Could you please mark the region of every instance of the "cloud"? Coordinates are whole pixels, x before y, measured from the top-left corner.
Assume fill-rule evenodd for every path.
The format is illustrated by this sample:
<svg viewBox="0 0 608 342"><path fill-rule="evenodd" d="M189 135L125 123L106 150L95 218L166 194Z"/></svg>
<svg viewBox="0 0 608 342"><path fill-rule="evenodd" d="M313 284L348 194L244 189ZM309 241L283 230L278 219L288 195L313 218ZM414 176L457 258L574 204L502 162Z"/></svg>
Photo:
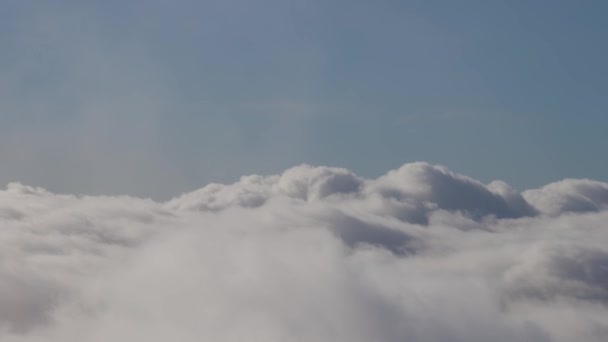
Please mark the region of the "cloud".
<svg viewBox="0 0 608 342"><path fill-rule="evenodd" d="M585 179L566 179L544 186L543 188L525 191L523 195L528 201L537 207L544 213L551 215L558 215L565 212L594 212L608 208L608 184L601 182Z"/></svg>
<svg viewBox="0 0 608 342"><path fill-rule="evenodd" d="M361 202L366 206L378 207L380 211L389 210L391 215L413 223L425 222L428 215L433 210L440 209L463 212L471 216L480 217L492 215L498 218L514 218L533 215L537 212L522 196L503 182L496 181L487 186L473 179L453 173L443 167L421 162L404 165L402 168L390 172L376 180L364 180L345 169L303 165L286 170L283 174L268 177L256 176L242 177L240 181L231 185L211 184L197 191L183 195L169 202L169 206L178 209L218 210L235 205L243 207L259 207L272 198L285 198L309 202L326 201L333 204L347 202Z"/></svg>
<svg viewBox="0 0 608 342"><path fill-rule="evenodd" d="M0 340L5 341L201 341L240 341L244 340L289 341L603 341L608 330L608 214L606 196L608 184L586 180L567 180L520 193L498 180L487 185L439 166L413 162L376 179L364 179L345 169L301 165L274 176L247 175L232 185L212 184L164 203L132 197L57 195L40 188L13 183L0 193Z"/></svg>

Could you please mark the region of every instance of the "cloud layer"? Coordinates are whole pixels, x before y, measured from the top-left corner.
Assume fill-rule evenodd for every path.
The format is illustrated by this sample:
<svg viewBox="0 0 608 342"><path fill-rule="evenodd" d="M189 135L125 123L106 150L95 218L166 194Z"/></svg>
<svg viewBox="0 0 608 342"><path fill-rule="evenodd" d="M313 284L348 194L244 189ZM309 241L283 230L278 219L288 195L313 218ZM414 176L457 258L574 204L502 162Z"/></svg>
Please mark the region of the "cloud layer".
<svg viewBox="0 0 608 342"><path fill-rule="evenodd" d="M273 176L246 176L231 185L211 184L163 203L132 197L95 197L53 194L39 188L13 183L0 193L0 341L250 341L604 341L608 328L608 183L569 179L520 193L503 182L482 183L439 166L413 162L376 179L364 179L345 169L302 165Z"/></svg>

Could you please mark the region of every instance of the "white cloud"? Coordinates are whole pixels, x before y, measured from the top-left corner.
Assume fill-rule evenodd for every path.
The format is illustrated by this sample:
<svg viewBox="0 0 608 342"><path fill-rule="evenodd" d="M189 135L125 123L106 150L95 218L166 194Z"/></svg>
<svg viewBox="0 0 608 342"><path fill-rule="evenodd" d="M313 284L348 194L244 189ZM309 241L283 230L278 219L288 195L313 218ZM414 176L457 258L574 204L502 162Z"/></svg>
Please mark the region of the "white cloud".
<svg viewBox="0 0 608 342"><path fill-rule="evenodd" d="M248 176L231 185L212 184L164 203L130 197L93 197L53 194L38 188L11 183L0 195L0 341L241 341L246 340L291 341L603 341L608 330L608 220L606 183L583 180L566 180L520 194L502 182L484 184L441 167L422 163L408 164L377 179L362 179L346 169L302 165L273 176Z"/></svg>
<svg viewBox="0 0 608 342"><path fill-rule="evenodd" d="M537 207L543 212L550 215L558 215L565 212L589 212L601 210L608 208L608 184L601 182L585 179L566 179L561 181L549 184L542 188L525 191L523 194L528 201Z"/></svg>

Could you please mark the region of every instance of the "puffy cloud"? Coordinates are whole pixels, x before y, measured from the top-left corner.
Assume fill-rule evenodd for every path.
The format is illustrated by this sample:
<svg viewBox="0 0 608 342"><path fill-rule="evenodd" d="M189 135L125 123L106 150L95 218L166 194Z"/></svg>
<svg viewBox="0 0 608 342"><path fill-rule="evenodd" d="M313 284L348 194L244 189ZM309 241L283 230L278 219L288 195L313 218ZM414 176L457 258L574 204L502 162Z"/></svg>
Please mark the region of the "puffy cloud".
<svg viewBox="0 0 608 342"><path fill-rule="evenodd" d="M210 211L220 210L230 206L253 207L261 206L269 199L282 197L310 202L324 200L334 205L349 202L358 202L365 207L371 206L392 216L414 223L424 223L431 211L439 209L462 212L477 218L492 215L499 218L512 218L535 215L536 211L522 196L503 182L497 181L487 186L473 179L453 173L444 167L421 162L406 165L375 180L365 181L347 170L340 168L314 167L303 165L289 169L282 174L268 177L256 176L242 177L240 181L231 185L211 184L195 192L186 194L169 202L171 208Z"/></svg>
<svg viewBox="0 0 608 342"><path fill-rule="evenodd" d="M566 179L561 181L549 184L540 189L529 190L524 192L523 195L527 200L538 208L544 213L551 215L558 215L565 212L593 212L608 208L608 184L601 182L585 179Z"/></svg>
<svg viewBox="0 0 608 342"><path fill-rule="evenodd" d="M269 198L281 196L304 201L313 201L323 199L332 195L358 193L364 181L347 170L341 168L313 167L306 164L286 170L282 175L265 177L256 175L242 177L238 182L231 185L215 184L210 184L201 189L172 200L168 204L171 208L210 211L220 210L230 206L253 207L258 207L264 204Z"/></svg>
<svg viewBox="0 0 608 342"><path fill-rule="evenodd" d="M232 185L212 184L164 203L130 197L96 197L53 194L38 188L11 183L0 195L0 340L5 341L198 341L202 340L327 341L603 341L608 330L608 215L605 183L585 180L567 180L521 193L498 181L486 185L438 166L414 162L376 179L364 179L345 169L302 165L273 176L245 176Z"/></svg>

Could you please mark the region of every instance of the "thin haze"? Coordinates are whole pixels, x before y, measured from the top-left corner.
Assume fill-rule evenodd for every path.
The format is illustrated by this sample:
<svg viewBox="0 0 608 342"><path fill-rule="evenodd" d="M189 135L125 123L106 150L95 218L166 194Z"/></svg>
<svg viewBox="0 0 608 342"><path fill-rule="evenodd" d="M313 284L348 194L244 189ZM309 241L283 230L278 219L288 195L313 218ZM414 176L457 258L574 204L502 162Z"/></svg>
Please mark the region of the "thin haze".
<svg viewBox="0 0 608 342"><path fill-rule="evenodd" d="M608 7L604 1L151 1L8 1L4 1L0 13L0 161L0 185L16 180L61 192L97 194L129 194L164 199L214 181L233 181L243 174L273 172L302 163L347 167L364 176L375 177L406 162L421 160L444 164L486 182L499 178L522 190L568 177L606 179L608 163L603 156L608 148L606 36Z"/></svg>

